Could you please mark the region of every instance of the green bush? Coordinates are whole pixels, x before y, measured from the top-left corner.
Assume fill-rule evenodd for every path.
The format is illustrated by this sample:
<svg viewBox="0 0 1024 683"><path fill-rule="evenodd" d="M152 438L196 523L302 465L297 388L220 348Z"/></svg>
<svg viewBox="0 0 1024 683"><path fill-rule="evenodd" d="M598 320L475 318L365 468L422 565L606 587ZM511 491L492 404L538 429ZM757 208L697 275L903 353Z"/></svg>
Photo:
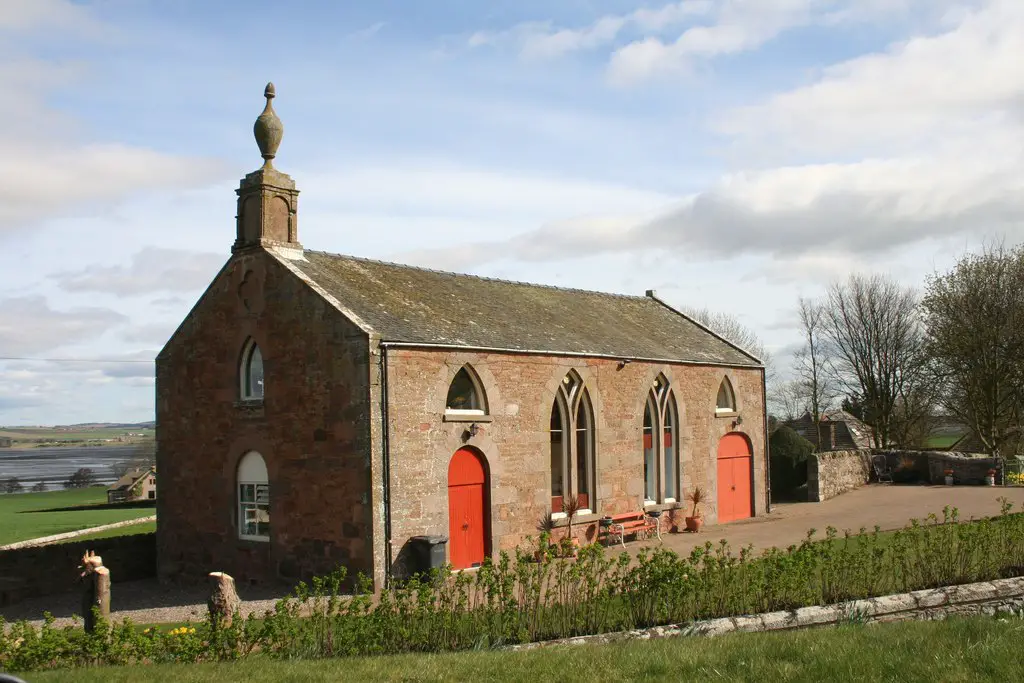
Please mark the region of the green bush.
<svg viewBox="0 0 1024 683"><path fill-rule="evenodd" d="M686 557L664 549L642 550L634 559L624 552L612 557L598 544L581 548L578 557L568 560L543 534L536 552L502 553L496 562L487 561L476 573L440 572L387 588L375 597L365 577L358 578L355 595L341 596L345 570L300 585L270 613L234 619L230 626L216 626L208 620L175 628L138 630L130 622L102 623L95 633L87 634L79 627L55 628L51 616L40 629L23 622L7 625L0 620L0 670L19 671L107 664L221 661L252 657L286 659L466 650L728 616L765 612L1017 575L1024 571L1024 515L1010 513L1011 506L1004 501L1000 517L960 525L955 509L945 508L942 520L934 515L892 534L865 531L840 537L835 529L827 528L824 541L815 539L813 529L800 544L755 555L749 547L735 553L725 541L696 548Z"/></svg>
<svg viewBox="0 0 1024 683"><path fill-rule="evenodd" d="M807 461L814 451L814 445L792 429L784 425L777 428L769 440L771 487L773 496L777 494L792 495L800 486L807 484Z"/></svg>

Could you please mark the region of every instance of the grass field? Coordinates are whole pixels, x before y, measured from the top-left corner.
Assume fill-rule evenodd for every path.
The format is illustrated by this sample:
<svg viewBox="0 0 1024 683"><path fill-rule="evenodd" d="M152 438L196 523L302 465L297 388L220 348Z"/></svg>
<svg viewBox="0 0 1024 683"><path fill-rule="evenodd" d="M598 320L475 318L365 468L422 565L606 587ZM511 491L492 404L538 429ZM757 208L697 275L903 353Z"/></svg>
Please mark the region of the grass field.
<svg viewBox="0 0 1024 683"><path fill-rule="evenodd" d="M156 531L156 521L150 521L100 532L80 536L75 539L90 540L140 534L152 533ZM151 516L154 512L151 508L148 512Z"/></svg>
<svg viewBox="0 0 1024 683"><path fill-rule="evenodd" d="M856 625L790 632L733 635L714 638L678 638L632 643L547 648L524 652L480 652L311 661L270 661L258 658L236 663L193 665L162 665L31 673L31 683L59 682L102 683L161 681L172 680L181 683L261 681L326 682L331 681L602 681L809 681L923 681L1024 681L1024 669L1017 658L1024 634L1024 619L979 617L938 622L912 622L865 627Z"/></svg>
<svg viewBox="0 0 1024 683"><path fill-rule="evenodd" d="M948 449L959 440L962 438L962 434L941 434L927 437L924 442L924 448L929 449Z"/></svg>
<svg viewBox="0 0 1024 683"><path fill-rule="evenodd" d="M0 545L142 517L154 514L153 508L91 509L53 511L48 509L93 505L106 503L106 487L99 486L90 488L34 493L0 495Z"/></svg>
<svg viewBox="0 0 1024 683"><path fill-rule="evenodd" d="M99 444L108 439L124 438L126 443L142 443L153 439L156 433L152 428L127 427L107 428L94 428L71 430L48 428L12 427L0 428L0 437L7 437L13 439L13 448L30 448L46 445L79 444ZM126 437L129 432L140 436Z"/></svg>

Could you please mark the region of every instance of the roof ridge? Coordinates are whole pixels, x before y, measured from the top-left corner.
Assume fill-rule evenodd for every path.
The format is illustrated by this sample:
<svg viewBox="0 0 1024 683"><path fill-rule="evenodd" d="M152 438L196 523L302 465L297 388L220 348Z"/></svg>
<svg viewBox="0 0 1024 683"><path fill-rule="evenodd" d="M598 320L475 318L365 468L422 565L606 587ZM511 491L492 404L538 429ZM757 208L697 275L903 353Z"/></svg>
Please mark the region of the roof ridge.
<svg viewBox="0 0 1024 683"><path fill-rule="evenodd" d="M318 250L304 249L305 253L311 253L323 255L329 257L349 259L353 261L371 263L388 266L392 266L436 274L475 279L483 281L539 288L559 291L580 293L635 300L653 301L652 297L619 293L568 287L539 283L497 278L446 270L437 269L383 260L329 252Z"/></svg>

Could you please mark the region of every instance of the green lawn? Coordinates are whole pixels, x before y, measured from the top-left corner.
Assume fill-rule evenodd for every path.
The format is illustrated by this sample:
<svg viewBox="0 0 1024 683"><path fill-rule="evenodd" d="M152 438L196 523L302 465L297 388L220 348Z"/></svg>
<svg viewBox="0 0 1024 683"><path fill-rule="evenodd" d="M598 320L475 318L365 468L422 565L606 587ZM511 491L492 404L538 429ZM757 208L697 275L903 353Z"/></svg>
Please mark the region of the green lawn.
<svg viewBox="0 0 1024 683"><path fill-rule="evenodd" d="M168 665L86 669L33 673L27 678L33 683L64 681L78 683L111 683L173 680L177 683L264 681L324 682L331 681L663 681L893 681L951 682L966 681L1024 681L1024 670L1017 655L1024 635L1024 620L980 617L939 622L915 622L757 634L745 634L711 638L681 638L620 644L559 647L523 652L480 652L311 661L270 661L258 658L236 663L193 665Z"/></svg>
<svg viewBox="0 0 1024 683"><path fill-rule="evenodd" d="M932 435L926 438L923 445L927 449L948 449L964 436L961 434L943 434L941 435Z"/></svg>
<svg viewBox="0 0 1024 683"><path fill-rule="evenodd" d="M90 540L140 534L154 533L156 530L156 521L149 521L132 525L84 535L76 538L76 540ZM155 512L152 510L148 510L150 515Z"/></svg>
<svg viewBox="0 0 1024 683"><path fill-rule="evenodd" d="M106 487L99 486L86 488L37 493L9 494L0 495L0 545L142 517L154 515L154 508L123 508L90 510L44 511L54 508L95 505L106 503Z"/></svg>

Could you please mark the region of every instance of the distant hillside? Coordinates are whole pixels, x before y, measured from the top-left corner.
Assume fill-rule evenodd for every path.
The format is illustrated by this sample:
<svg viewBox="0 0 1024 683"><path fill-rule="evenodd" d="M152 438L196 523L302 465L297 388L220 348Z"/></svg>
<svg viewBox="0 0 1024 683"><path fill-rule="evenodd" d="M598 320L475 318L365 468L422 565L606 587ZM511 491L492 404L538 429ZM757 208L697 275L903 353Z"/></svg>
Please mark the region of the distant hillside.
<svg viewBox="0 0 1024 683"><path fill-rule="evenodd" d="M0 429L14 431L34 431L38 430L61 431L73 431L77 432L95 430L120 429L135 429L142 430L155 428L155 421L147 421L149 422L131 423L82 423L66 425L62 425L44 426L40 425L8 426L0 426Z"/></svg>

